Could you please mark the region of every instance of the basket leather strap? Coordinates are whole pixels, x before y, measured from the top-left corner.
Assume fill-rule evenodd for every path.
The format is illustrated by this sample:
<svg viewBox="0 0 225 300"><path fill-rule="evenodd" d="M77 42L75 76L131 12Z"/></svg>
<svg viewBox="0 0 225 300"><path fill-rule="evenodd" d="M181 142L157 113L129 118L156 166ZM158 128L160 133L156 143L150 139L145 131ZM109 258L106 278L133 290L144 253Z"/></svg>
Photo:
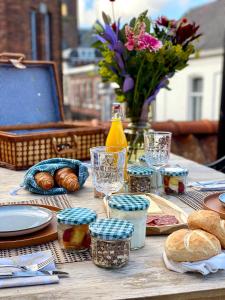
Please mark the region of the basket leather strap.
<svg viewBox="0 0 225 300"><path fill-rule="evenodd" d="M3 52L1 53L0 54L0 58L5 59L12 63L14 67L21 69L25 69L27 67L21 62L25 59L25 55L21 53L13 53L7 52Z"/></svg>
<svg viewBox="0 0 225 300"><path fill-rule="evenodd" d="M72 144L64 143L57 144L57 141L55 137L53 138L52 139L52 145L54 150L57 155L66 154L76 153L79 145L78 137L75 135L73 135L72 138Z"/></svg>

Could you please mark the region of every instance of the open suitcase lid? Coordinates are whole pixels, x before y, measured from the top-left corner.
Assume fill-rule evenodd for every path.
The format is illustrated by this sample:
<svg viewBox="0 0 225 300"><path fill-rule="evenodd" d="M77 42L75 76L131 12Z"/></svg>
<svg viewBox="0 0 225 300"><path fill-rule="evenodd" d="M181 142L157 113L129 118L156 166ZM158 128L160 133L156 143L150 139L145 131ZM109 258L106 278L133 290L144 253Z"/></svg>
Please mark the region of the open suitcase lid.
<svg viewBox="0 0 225 300"><path fill-rule="evenodd" d="M58 122L63 120L62 98L59 83L58 76L55 63L51 62L35 61L24 61L23 58L15 59L16 54L7 54L0 55L0 126L12 126L50 123L51 122ZM1 59L1 56L7 57L7 59Z"/></svg>

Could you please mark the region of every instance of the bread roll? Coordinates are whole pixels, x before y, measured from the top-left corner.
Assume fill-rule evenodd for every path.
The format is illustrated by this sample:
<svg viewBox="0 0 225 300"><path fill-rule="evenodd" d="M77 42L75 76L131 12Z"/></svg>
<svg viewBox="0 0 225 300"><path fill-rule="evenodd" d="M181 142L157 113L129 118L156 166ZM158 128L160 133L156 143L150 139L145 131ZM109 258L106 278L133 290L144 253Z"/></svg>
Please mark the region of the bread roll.
<svg viewBox="0 0 225 300"><path fill-rule="evenodd" d="M188 220L188 227L191 229L202 229L216 236L219 240L222 246L222 248L225 248L225 221L220 218L219 214L213 211L205 210L198 210L200 211L195 211L189 215Z"/></svg>
<svg viewBox="0 0 225 300"><path fill-rule="evenodd" d="M213 235L202 230L199 229L195 230L181 229L174 232L170 235L168 237L165 244L165 251L168 258L174 261L179 262L192 262L207 259L216 255L221 252L221 246L219 240Z"/></svg>

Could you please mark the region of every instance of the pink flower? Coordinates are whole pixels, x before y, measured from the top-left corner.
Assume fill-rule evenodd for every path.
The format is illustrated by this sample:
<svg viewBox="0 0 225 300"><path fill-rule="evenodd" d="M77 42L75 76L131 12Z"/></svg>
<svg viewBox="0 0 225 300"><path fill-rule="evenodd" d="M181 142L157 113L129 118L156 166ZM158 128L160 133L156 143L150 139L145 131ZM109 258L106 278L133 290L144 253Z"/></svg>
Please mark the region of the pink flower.
<svg viewBox="0 0 225 300"><path fill-rule="evenodd" d="M155 51L159 50L162 46L162 42L148 33L144 33L144 34L140 36L137 44L137 48L138 50L142 50L147 49L151 51Z"/></svg>
<svg viewBox="0 0 225 300"><path fill-rule="evenodd" d="M132 29L129 25L126 25L125 28L125 34L127 39L127 43L125 43L125 47L130 51L134 50L135 44L134 33Z"/></svg>
<svg viewBox="0 0 225 300"><path fill-rule="evenodd" d="M162 45L161 41L154 37L150 34L146 32L145 33L146 27L145 22L141 22L138 26L137 30L134 31L129 25L126 25L125 29L125 33L127 40L126 44L125 42L125 47L130 51L135 50L139 50L139 51L147 49L150 51L155 51L159 50L162 46Z"/></svg>

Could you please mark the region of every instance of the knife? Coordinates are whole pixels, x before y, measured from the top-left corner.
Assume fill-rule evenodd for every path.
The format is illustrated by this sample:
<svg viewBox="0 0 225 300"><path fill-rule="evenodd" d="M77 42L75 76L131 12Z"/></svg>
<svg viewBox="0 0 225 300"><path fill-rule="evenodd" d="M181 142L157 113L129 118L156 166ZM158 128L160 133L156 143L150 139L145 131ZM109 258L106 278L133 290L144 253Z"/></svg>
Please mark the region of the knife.
<svg viewBox="0 0 225 300"><path fill-rule="evenodd" d="M15 272L8 271L2 272L0 272L0 279L7 278L24 277L30 277L39 276L50 275L50 276L54 275L58 275L59 278L66 277L70 276L69 275L69 273L62 271L58 270L50 271L43 270L41 271L33 271Z"/></svg>

